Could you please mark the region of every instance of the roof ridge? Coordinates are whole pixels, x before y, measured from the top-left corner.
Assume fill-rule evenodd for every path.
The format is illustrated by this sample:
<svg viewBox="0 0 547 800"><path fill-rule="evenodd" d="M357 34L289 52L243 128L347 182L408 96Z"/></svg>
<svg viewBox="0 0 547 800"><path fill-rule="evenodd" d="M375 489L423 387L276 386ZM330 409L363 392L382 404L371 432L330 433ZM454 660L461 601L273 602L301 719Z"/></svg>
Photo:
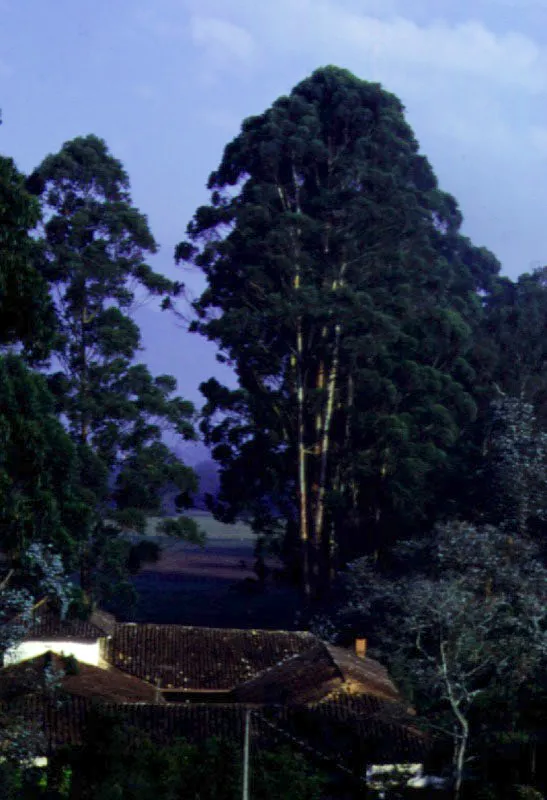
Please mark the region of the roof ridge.
<svg viewBox="0 0 547 800"><path fill-rule="evenodd" d="M263 669L250 678L238 684L231 691L249 686L251 684L258 681L266 676L270 673L286 665L295 660L306 657L312 649L324 643L319 639L317 644L311 644L309 648L299 653L294 653L278 662ZM338 669L337 665L334 666Z"/></svg>
<svg viewBox="0 0 547 800"><path fill-rule="evenodd" d="M389 674L387 667L378 660L367 655L363 657L356 655L351 648L347 648L337 645L333 645L329 643L325 643L325 644L331 655L334 658L332 651L338 652L344 657L349 659L355 666L362 667L366 665L379 673L377 677L380 679L383 678L391 683L393 682Z"/></svg>
<svg viewBox="0 0 547 800"><path fill-rule="evenodd" d="M318 639L311 631L305 630L299 630L275 629L257 628L247 629L247 628L207 626L187 625L174 623L134 622L116 622L116 627L140 627L173 628L186 630L210 631L232 633L265 634L284 634L298 636L302 638Z"/></svg>

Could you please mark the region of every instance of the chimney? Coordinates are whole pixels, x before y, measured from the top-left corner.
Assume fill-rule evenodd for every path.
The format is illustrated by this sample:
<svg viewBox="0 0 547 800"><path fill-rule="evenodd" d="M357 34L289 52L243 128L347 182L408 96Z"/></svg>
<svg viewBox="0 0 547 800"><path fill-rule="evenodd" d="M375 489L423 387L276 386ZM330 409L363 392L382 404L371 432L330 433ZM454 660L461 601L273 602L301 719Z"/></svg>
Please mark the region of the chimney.
<svg viewBox="0 0 547 800"><path fill-rule="evenodd" d="M355 641L355 654L360 658L365 658L366 654L367 646L367 639L363 638L357 638Z"/></svg>

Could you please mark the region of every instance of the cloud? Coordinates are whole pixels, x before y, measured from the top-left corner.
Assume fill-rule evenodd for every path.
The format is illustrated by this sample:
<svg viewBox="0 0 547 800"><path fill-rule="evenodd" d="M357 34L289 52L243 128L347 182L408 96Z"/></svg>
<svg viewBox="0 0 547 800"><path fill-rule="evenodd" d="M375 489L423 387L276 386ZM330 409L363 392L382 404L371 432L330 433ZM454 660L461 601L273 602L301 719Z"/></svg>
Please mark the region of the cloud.
<svg viewBox="0 0 547 800"><path fill-rule="evenodd" d="M452 25L443 21L435 21L422 25L400 14L386 18L381 15L357 11L332 0L278 0L261 16L260 27L275 49L299 48L321 54L322 62L334 58L348 60L359 56L362 60L373 59L378 68L388 64L390 69L403 68L415 71L433 70L486 80L498 86L517 86L522 90L535 93L542 91L547 85L547 61L544 50L529 37L517 32L497 34L476 20ZM258 13L248 5L247 17L256 18Z"/></svg>
<svg viewBox="0 0 547 800"><path fill-rule="evenodd" d="M252 36L245 28L217 17L193 16L190 21L190 31L193 42L199 47L203 48L207 57L217 62L235 62L236 64L247 65L251 63L255 54L255 44Z"/></svg>
<svg viewBox="0 0 547 800"><path fill-rule="evenodd" d="M496 157L519 151L518 158L532 159L542 152L541 135L531 133L531 126L546 126L546 104L542 96L547 90L547 50L529 35L509 30L495 31L483 21L461 18L458 22L439 18L440 11L415 16L404 2L392 3L384 11L375 0L278 0L274 3L258 3L254 0L234 0L231 9L235 20L253 33L263 55L256 67L275 65L275 86L283 86L288 64L293 76L297 64L302 78L314 67L330 63L347 67L361 77L379 82L399 96L407 107L410 121L428 148L437 146L436 138ZM200 0L205 13L218 13L222 0ZM474 7L466 4L458 9L461 14ZM287 91L294 82L291 76L285 85Z"/></svg>
<svg viewBox="0 0 547 800"><path fill-rule="evenodd" d="M513 273L545 250L539 211L547 201L543 170L547 154L547 46L538 20L543 0L464 0L454 5L433 0L295 0L229 0L182 0L191 13L206 18L223 19L229 5L230 20L253 35L257 55L251 68L242 72L243 80L252 75L243 92L239 75L230 88L224 79L212 108L216 110L230 97L242 98L237 107L243 114L258 113L318 67L332 63L347 68L363 79L377 81L400 98L407 109L407 117L444 188L456 194L469 221L465 232L494 249Z"/></svg>
<svg viewBox="0 0 547 800"><path fill-rule="evenodd" d="M169 39L174 39L185 38L187 35L187 30L185 26L179 22L175 15L168 13L160 13L157 9L150 6L146 6L136 9L134 19L139 28L158 38Z"/></svg>
<svg viewBox="0 0 547 800"><path fill-rule="evenodd" d="M545 60L541 51L532 41L517 33L498 37L479 23L471 22L452 27L442 23L421 27L411 21L399 18L389 22L370 19L347 21L346 37L347 41L373 51L377 58L388 60L393 64L404 64L422 69L436 69L446 72L453 72L506 85L515 83L522 89L537 92L546 88Z"/></svg>
<svg viewBox="0 0 547 800"><path fill-rule="evenodd" d="M153 6L143 6L136 9L132 16L135 31L141 36L153 37L164 41L165 48L171 48L176 44L190 41L200 53L201 57L196 65L199 79L202 83L213 84L227 71L249 74L248 68L254 61L257 52L254 38L243 24L237 24L224 18L224 7L217 13L203 12L201 5L188 0L165 0Z"/></svg>
<svg viewBox="0 0 547 800"><path fill-rule="evenodd" d="M537 94L547 88L547 58L545 50L531 37L516 31L499 32L472 18L457 22L444 20L439 2L421 4L422 13L412 13L406 1L398 0L276 0L272 3L253 0L230 0L230 20L225 19L226 0L178 0L160 5L161 11L147 7L137 13L140 23L159 36L172 38L189 35L195 45L203 50L212 71L228 67L246 67L255 62L259 49L319 58L319 63L359 61L374 71L374 79L387 70L390 75L396 70L409 71L408 80L417 72L422 80L425 70L430 70L428 78L440 73L474 78L497 87L517 87L522 91ZM515 5L517 0L482 0L494 10L496 5ZM532 9L546 0L518 0ZM461 19L471 4L462 3L458 12Z"/></svg>

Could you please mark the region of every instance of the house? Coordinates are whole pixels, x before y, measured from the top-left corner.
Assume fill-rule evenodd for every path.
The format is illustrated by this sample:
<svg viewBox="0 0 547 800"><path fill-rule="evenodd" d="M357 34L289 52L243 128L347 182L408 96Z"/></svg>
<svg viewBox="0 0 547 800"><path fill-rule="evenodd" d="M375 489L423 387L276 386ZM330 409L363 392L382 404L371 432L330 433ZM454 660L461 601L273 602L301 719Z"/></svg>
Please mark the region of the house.
<svg viewBox="0 0 547 800"><path fill-rule="evenodd" d="M102 710L147 733L154 741L168 742L179 736L198 742L214 735L242 743L246 714L252 715L253 736L265 745L289 743L347 773L364 775L371 765L422 764L428 743L411 709L407 708L383 665L365 655L365 641L358 640L354 651L327 644L309 632L219 629L171 625L116 623L111 616L96 611L88 620L60 620L45 604L38 609L26 640L10 653L0 674L0 701L42 729L49 758L63 745L79 745L89 716L99 703ZM51 674L57 675L55 698L51 690Z"/></svg>
<svg viewBox="0 0 547 800"><path fill-rule="evenodd" d="M3 660L4 666L15 664L43 655L50 651L59 655L71 656L81 663L98 667L103 665L103 654L107 641L116 628L116 620L107 612L96 610L85 620L76 617L62 618L44 599L33 608L31 623L23 641L4 653Z"/></svg>

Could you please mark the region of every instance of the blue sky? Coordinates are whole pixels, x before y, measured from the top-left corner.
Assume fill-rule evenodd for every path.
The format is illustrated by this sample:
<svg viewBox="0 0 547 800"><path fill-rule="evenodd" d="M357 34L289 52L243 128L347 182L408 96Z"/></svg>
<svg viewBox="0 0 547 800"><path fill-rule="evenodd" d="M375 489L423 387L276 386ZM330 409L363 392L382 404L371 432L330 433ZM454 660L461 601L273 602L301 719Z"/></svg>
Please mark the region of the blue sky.
<svg viewBox="0 0 547 800"><path fill-rule="evenodd" d="M198 275L182 275L173 264L173 250L195 208L206 199L205 182L245 116L258 113L319 66L332 63L350 69L362 78L378 81L401 98L423 151L429 157L443 188L457 196L465 218L464 230L476 243L492 248L511 277L547 262L547 0L200 0L0 0L0 102L4 123L0 129L0 150L27 172L72 137L92 132L104 138L131 175L133 201L147 216L162 250L153 262L156 269L185 280L195 294L203 286ZM154 370L176 374L182 394L199 403L198 383L213 374L227 376L215 362L213 347L177 327L173 319L148 306L138 311L146 348L144 356Z"/></svg>

